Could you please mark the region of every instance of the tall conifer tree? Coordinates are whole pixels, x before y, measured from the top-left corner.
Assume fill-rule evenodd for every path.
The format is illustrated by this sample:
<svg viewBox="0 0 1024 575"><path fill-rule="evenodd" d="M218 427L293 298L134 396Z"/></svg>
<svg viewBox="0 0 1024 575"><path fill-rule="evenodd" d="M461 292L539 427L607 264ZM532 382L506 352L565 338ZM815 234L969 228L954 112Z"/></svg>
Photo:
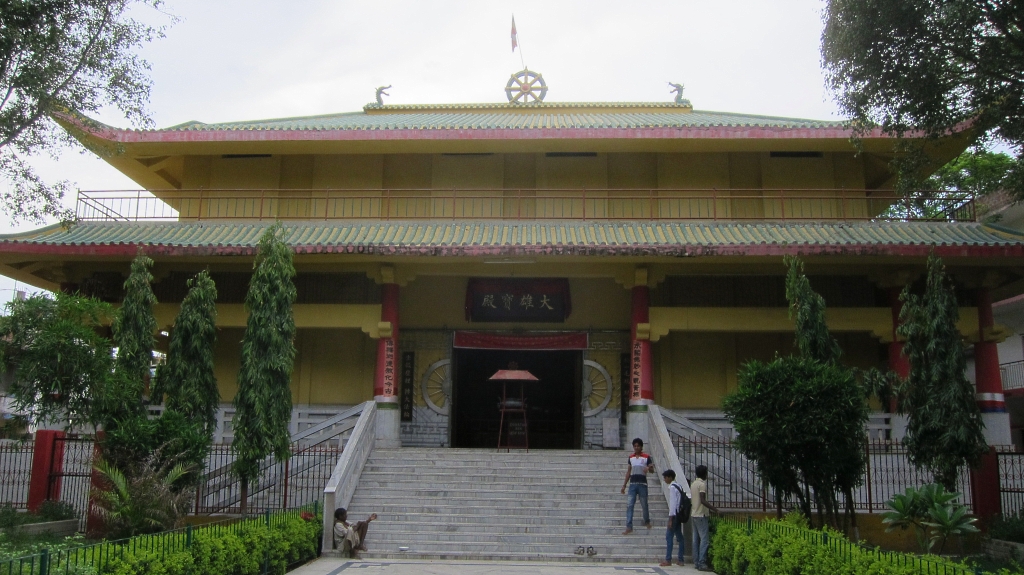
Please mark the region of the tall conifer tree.
<svg viewBox="0 0 1024 575"><path fill-rule="evenodd" d="M248 313L247 326L242 343L242 358L235 401L234 436L233 442L236 458L233 468L242 483L241 508L244 514L249 483L258 477L260 461L272 454L279 460L288 459L290 439L288 428L291 417L291 399L290 382L296 351L294 346L295 328L292 307L297 292L292 279L295 275L291 250L280 237L285 232L279 222L267 230L260 239L245 305Z"/></svg>
<svg viewBox="0 0 1024 575"><path fill-rule="evenodd" d="M900 298L904 303L900 316L902 322L897 333L905 339L904 352L910 363L910 374L905 389L906 396L901 403L901 410L908 415L906 445L914 465L926 468L933 472L937 481L949 491L955 491L957 478L963 466L975 464L986 448L980 411L975 400L975 390L965 376L966 364L963 341L957 326L959 312L954 290L946 275L943 262L933 255L928 260L925 290L922 296L911 293L909 285L903 291Z"/></svg>
<svg viewBox="0 0 1024 575"><path fill-rule="evenodd" d="M153 306L157 301L150 286L153 278L149 270L154 262L140 250L132 263L129 277L124 285L124 296L122 305L118 310L112 326L113 335L118 348L115 363L115 372L117 376L113 379L110 397L112 412L122 415L137 415L142 413L142 401L150 376L157 323L153 313Z"/></svg>
<svg viewBox="0 0 1024 575"><path fill-rule="evenodd" d="M216 343L216 285L205 269L188 282L189 290L183 301L172 332L166 364L159 372L158 384L154 389L154 398L158 401L160 396L166 394L166 407L202 427L207 437L211 440L216 426L216 413L220 398L214 371L214 347Z"/></svg>

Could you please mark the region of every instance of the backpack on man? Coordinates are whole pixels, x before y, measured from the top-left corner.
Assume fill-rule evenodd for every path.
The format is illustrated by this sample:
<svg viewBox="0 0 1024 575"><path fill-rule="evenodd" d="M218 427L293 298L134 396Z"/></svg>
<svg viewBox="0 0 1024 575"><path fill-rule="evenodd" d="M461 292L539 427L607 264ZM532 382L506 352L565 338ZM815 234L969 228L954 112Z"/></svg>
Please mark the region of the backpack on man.
<svg viewBox="0 0 1024 575"><path fill-rule="evenodd" d="M679 504L675 512L675 516L681 523L685 523L689 520L692 510L692 501L690 496L677 483L673 483L671 487L677 490L680 495Z"/></svg>

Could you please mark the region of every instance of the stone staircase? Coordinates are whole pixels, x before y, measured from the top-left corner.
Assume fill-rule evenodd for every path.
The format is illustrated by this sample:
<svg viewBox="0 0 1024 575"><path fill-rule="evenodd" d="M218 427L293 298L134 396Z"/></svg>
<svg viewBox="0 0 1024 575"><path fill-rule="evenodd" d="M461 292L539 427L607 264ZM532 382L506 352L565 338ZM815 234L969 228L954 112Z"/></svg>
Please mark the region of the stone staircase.
<svg viewBox="0 0 1024 575"><path fill-rule="evenodd" d="M636 509L633 535L623 536L626 497L620 494L627 451L542 451L499 453L492 450L406 448L373 450L368 459L349 508L350 520L361 520L374 511L380 517L370 527L363 559L448 559L651 562L663 557L667 504L658 483L661 470L649 476L649 500L653 529L644 529L639 503ZM574 553L579 546L592 547L597 554L579 556Z"/></svg>

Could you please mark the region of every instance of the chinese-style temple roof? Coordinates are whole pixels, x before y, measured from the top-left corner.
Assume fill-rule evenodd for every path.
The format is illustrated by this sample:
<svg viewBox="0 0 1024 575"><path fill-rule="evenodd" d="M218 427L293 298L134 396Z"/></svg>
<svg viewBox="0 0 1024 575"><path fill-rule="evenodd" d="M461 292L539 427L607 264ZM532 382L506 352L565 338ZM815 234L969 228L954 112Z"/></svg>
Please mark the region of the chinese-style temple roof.
<svg viewBox="0 0 1024 575"><path fill-rule="evenodd" d="M397 137L436 139L445 137L501 139L528 139L546 137L568 137L566 131L587 131L583 136L590 138L728 137L733 138L786 137L821 138L847 138L853 133L844 122L802 119L696 110L680 103L607 103L467 104L411 105L370 105L358 112L260 120L217 123L190 122L155 130L118 129L86 118L66 118L97 138L124 143L217 142L232 141L331 140L391 139Z"/></svg>
<svg viewBox="0 0 1024 575"><path fill-rule="evenodd" d="M612 255L665 256L742 255L834 254L926 256L934 250L937 255L956 257L1024 256L1024 235L979 223L917 222L801 223L771 222L745 223L705 222L624 222L452 221L444 222L368 221L308 222L286 222L287 241L299 254L328 253L441 256L548 255ZM145 246L148 253L170 255L247 255L255 253L259 235L273 222L267 221L249 222L90 222L77 224L66 231L57 225L21 234L0 235L0 253L42 253L76 255L133 256L138 246Z"/></svg>

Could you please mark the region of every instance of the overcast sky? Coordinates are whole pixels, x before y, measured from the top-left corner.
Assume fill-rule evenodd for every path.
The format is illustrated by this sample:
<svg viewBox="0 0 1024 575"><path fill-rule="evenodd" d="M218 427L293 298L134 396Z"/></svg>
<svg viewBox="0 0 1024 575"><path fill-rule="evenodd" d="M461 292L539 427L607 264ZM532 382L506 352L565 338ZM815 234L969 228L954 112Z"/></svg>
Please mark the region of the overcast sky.
<svg viewBox="0 0 1024 575"><path fill-rule="evenodd" d="M550 88L545 101L671 101L667 82L683 83L695 109L819 119L837 119L836 107L824 85L819 50L823 2L816 0L692 0L615 2L602 0L436 1L354 1L166 0L162 9L178 18L162 38L145 47L142 54L152 65L153 88L150 109L156 128L192 121L222 122L357 111L373 100L376 86L392 84L387 104L506 102L504 87L511 73L521 70L520 51L511 52L510 31L513 11L526 66L542 74ZM139 186L99 159L70 149L57 160L40 159L34 163L48 180L68 179L84 190L135 189ZM0 302L12 299L16 283L0 276ZM169 23L166 16L147 8L139 16L158 25ZM29 230L37 224L13 225L3 217L0 232ZM128 127L115 112L96 118L114 126Z"/></svg>

